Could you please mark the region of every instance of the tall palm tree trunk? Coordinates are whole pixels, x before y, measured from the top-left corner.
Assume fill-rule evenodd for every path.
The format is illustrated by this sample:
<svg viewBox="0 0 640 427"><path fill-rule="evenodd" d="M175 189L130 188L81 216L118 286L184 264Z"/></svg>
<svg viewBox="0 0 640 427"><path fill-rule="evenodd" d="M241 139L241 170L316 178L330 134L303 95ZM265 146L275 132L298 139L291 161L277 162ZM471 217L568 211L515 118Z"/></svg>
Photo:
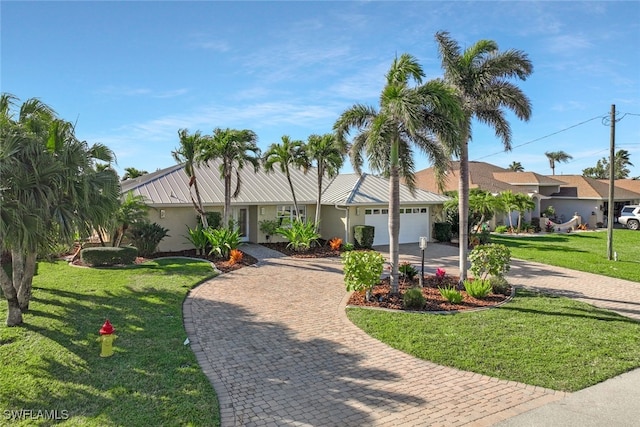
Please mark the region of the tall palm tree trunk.
<svg viewBox="0 0 640 427"><path fill-rule="evenodd" d="M197 182L195 171L193 171L192 180L197 202L192 199L192 202L197 212L200 217L204 229L208 228L208 222L203 207L202 201Z"/></svg>
<svg viewBox="0 0 640 427"><path fill-rule="evenodd" d="M460 286L467 277L468 238L468 222L469 200L469 181L468 158L468 138L465 132L460 149L459 191L459 259L460 281Z"/></svg>
<svg viewBox="0 0 640 427"><path fill-rule="evenodd" d="M389 190L390 205L389 214L389 247L391 267L391 293L396 296L399 292L398 284L399 258L399 244L398 240L400 224L399 210L400 198L399 174L398 143L396 142L392 144L391 151Z"/></svg>
<svg viewBox="0 0 640 427"><path fill-rule="evenodd" d="M298 208L297 200L295 194L295 192L288 168L286 168L286 175L290 188L292 194L294 209L296 213L296 219L300 221L300 214Z"/></svg>
<svg viewBox="0 0 640 427"><path fill-rule="evenodd" d="M318 164L317 195L316 209L315 216L314 224L315 226L316 232L319 232L320 213L321 205L322 183L323 183L324 169L322 165Z"/></svg>
<svg viewBox="0 0 640 427"><path fill-rule="evenodd" d="M11 278L7 274L2 266L0 266L0 284L5 297L8 303L8 311L6 321L6 326L16 326L23 323L23 319L22 312L20 308L16 290L13 285Z"/></svg>
<svg viewBox="0 0 640 427"><path fill-rule="evenodd" d="M231 212L231 184L232 186L231 177L231 167L227 167L229 168L225 168L224 182L225 190L225 196L223 218L223 227L229 227L229 223Z"/></svg>

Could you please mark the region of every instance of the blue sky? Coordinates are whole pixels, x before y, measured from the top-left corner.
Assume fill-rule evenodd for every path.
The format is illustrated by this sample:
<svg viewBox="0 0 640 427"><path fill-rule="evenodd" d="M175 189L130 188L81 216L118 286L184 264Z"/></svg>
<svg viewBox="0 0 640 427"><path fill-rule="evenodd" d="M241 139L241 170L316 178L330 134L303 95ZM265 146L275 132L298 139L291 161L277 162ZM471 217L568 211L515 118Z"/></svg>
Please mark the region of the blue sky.
<svg viewBox="0 0 640 427"><path fill-rule="evenodd" d="M616 148L631 152L631 176L640 176L640 2L372 2L57 2L1 1L1 90L25 100L35 96L54 108L62 118L77 123L76 135L90 142L103 142L116 152L119 172L130 166L150 171L175 164L170 153L178 144L177 130L183 128L210 134L215 127L251 129L257 133L262 150L285 135L304 140L311 134L330 132L337 117L354 103L377 105L385 74L396 54L409 53L419 58L429 79L442 76L434 36L437 30L446 30L464 47L482 39L494 39L502 49L525 50L534 64L534 74L520 86L532 101L533 115L529 122L521 122L511 115L514 151L504 153L501 142L484 125L474 125L469 159L486 161L504 167L517 160L528 170L550 175L551 171L544 152L563 150L575 158L556 167L556 174L577 174L608 154L610 129L602 120L614 103L621 119L616 126ZM430 166L424 156L416 155L418 169ZM342 172L353 171L347 162Z"/></svg>

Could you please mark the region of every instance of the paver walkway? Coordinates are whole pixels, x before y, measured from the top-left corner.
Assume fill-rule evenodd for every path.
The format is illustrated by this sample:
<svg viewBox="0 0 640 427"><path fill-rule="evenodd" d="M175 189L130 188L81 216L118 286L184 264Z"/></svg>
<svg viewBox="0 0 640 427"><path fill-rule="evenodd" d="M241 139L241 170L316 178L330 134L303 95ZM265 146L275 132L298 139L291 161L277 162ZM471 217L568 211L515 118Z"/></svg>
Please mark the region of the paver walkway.
<svg viewBox="0 0 640 427"><path fill-rule="evenodd" d="M219 276L194 289L184 303L185 326L193 349L201 366L214 385L221 405L222 426L445 426L468 425L486 426L565 397L564 393L497 379L441 366L414 358L371 338L349 322L344 313L345 296L340 259L292 259L252 244L243 249L263 260L257 265ZM613 280L595 276L598 280L586 278L580 273L517 261L511 270L511 281L516 284L562 291L602 306L613 307L629 315L640 316L640 284L631 282L623 287ZM456 248L433 244L427 250L426 270L444 266L450 274L456 274ZM418 245L401 245L402 258L420 266Z"/></svg>

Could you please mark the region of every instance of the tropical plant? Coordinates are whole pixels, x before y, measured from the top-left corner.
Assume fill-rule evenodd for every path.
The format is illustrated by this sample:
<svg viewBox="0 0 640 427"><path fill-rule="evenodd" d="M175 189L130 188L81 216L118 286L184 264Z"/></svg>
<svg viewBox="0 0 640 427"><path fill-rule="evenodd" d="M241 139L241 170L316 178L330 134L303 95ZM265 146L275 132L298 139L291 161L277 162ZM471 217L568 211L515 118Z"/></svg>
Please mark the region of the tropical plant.
<svg viewBox="0 0 640 427"><path fill-rule="evenodd" d="M491 218L496 212L500 210L500 203L497 197L490 193L490 192L478 189L471 189L469 196L469 218L475 218L479 217L478 221L475 225L474 230L477 233L482 230L486 219Z"/></svg>
<svg viewBox="0 0 640 427"><path fill-rule="evenodd" d="M406 279L411 280L418 274L418 270L408 262L404 262L400 264L399 268L399 272L402 277Z"/></svg>
<svg viewBox="0 0 640 427"><path fill-rule="evenodd" d="M201 224L198 224L193 230L187 226L188 234L186 237L194 246L196 250L196 254L200 255L205 253L207 245L209 244L209 240L205 234Z"/></svg>
<svg viewBox="0 0 640 427"><path fill-rule="evenodd" d="M435 274L437 279L442 280L446 277L446 270L442 268L437 268Z"/></svg>
<svg viewBox="0 0 640 427"><path fill-rule="evenodd" d="M556 163L564 162L565 163L569 161L569 160L573 158L572 156L563 151L557 151L553 152L545 152L545 156L548 158L552 172L552 175L555 175L555 167Z"/></svg>
<svg viewBox="0 0 640 427"><path fill-rule="evenodd" d="M421 309L425 305L426 301L425 297L422 293L421 289L417 288L409 288L403 295L403 305L405 309Z"/></svg>
<svg viewBox="0 0 640 427"><path fill-rule="evenodd" d="M334 126L339 139L343 140L352 128L357 130L350 151L350 160L355 171L361 175L365 155L369 166L375 172L379 172L389 179L389 245L391 268L391 293L398 295L398 285L400 210L400 176L411 191L415 189L414 165L413 152L415 147L427 156L434 166L438 180L442 185L449 163L450 151L457 134L460 115L460 107L450 87L438 80L432 80L422 85L423 69L414 56L405 53L395 59L386 75L386 81L381 93L379 109L361 104L354 105L341 114Z"/></svg>
<svg viewBox="0 0 640 427"><path fill-rule="evenodd" d="M302 141L296 140L292 140L289 136L285 135L281 137L281 143L274 143L269 146L268 150L264 153L263 162L264 168L267 173L273 172L275 164L279 164L281 172L285 174L289 185L292 196L294 208L296 215L296 219L300 221L300 216L295 191L291 177L291 169L294 168L298 169L302 168L305 174L309 167L309 161L305 149L305 145Z"/></svg>
<svg viewBox="0 0 640 427"><path fill-rule="evenodd" d="M231 213L231 199L237 197L241 189L241 181L240 172L246 164L251 164L256 172L259 168L260 160L260 150L257 145L257 135L251 130L240 130L215 128L212 136L203 140L202 149L196 158L200 162L208 164L210 160L220 159L219 173L224 182L224 196L223 225L228 227ZM234 191L231 191L234 172L235 172L236 185Z"/></svg>
<svg viewBox="0 0 640 427"><path fill-rule="evenodd" d="M468 279L464 281L464 288L468 295L474 298L479 299L483 299L491 293L492 289L492 285L489 279L482 279L470 280Z"/></svg>
<svg viewBox="0 0 640 427"><path fill-rule="evenodd" d="M51 245L52 230L56 230L56 243L68 243L79 237L88 237L93 232L108 225L117 207L119 191L118 175L110 168L99 170L95 167L98 160L110 164L114 158L113 153L103 144L90 145L76 138L72 124L58 118L51 108L37 99L29 99L22 104L16 117L12 110L18 98L3 93L0 97L0 209L0 253L7 251L11 252L12 273L11 278L1 264L6 260L0 256L0 285L8 302L7 325L14 326L23 323L22 314L28 310L31 296L32 279L35 272L37 252Z"/></svg>
<svg viewBox="0 0 640 427"><path fill-rule="evenodd" d="M475 277L481 279L485 279L489 276L502 276L509 271L510 267L511 254L509 248L501 244L488 244L476 246L471 252L469 257L471 264L471 270Z"/></svg>
<svg viewBox="0 0 640 427"><path fill-rule="evenodd" d="M186 129L179 129L178 134L180 141L180 147L173 151L172 155L176 162L184 164L184 169L186 174L189 179L189 192L193 206L201 221L203 227L208 229L208 224L201 197L199 190L196 173L197 160L203 145L207 138L202 136L199 130L192 134ZM191 191L192 186L195 193L195 199Z"/></svg>
<svg viewBox="0 0 640 427"><path fill-rule="evenodd" d="M329 241L329 245L332 251L339 251L341 248L343 240L342 239L338 237L335 237L330 240Z"/></svg>
<svg viewBox="0 0 640 427"><path fill-rule="evenodd" d="M511 129L506 117L505 109L511 110L520 120L528 120L531 114L531 104L527 97L510 79L514 77L524 81L532 72L533 66L525 52L511 49L500 53L496 42L489 40L481 40L469 46L463 51L457 42L451 38L448 32L438 32L436 35L445 81L456 89L464 115L461 134L458 143L460 164L459 179L460 202L459 207L459 242L468 242L469 174L468 144L472 137L472 120L475 119L492 127L495 131L496 136L502 140L505 150L511 150ZM459 244L459 264L461 281L466 280L468 248L466 244Z"/></svg>
<svg viewBox="0 0 640 427"><path fill-rule="evenodd" d="M126 167L128 168L124 168L125 172L125 173L122 177L122 181L125 181L129 179L133 179L139 177L149 173L145 170L141 170L137 169L134 167Z"/></svg>
<svg viewBox="0 0 640 427"><path fill-rule="evenodd" d="M279 221L277 220L263 220L259 222L259 227L260 231L264 233L267 239L268 241L271 235L272 236L276 234L277 230L279 227Z"/></svg>
<svg viewBox="0 0 640 427"><path fill-rule="evenodd" d="M630 161L630 153L626 150L621 149L615 153L614 162L614 179L624 179L628 178L630 171L627 166L634 166ZM610 173L610 164L606 157L604 157L600 160L598 160L595 167L587 168L583 169L583 176L595 179L609 179Z"/></svg>
<svg viewBox="0 0 640 427"><path fill-rule="evenodd" d="M230 265L234 265L241 262L244 256L243 252L237 249L233 249L230 251L229 258L229 263Z"/></svg>
<svg viewBox="0 0 640 427"><path fill-rule="evenodd" d="M520 162L513 161L508 167L508 170L516 172L523 172L524 170L524 168Z"/></svg>
<svg viewBox="0 0 640 427"><path fill-rule="evenodd" d="M160 242L163 238L168 236L168 229L165 228L156 223L145 221L134 225L129 232L133 244L138 250L138 254L143 257L149 257L155 253Z"/></svg>
<svg viewBox="0 0 640 427"><path fill-rule="evenodd" d="M371 289L379 282L384 266L384 258L378 251L346 251L341 255L344 266L344 279L347 291L360 291L365 290L365 299L371 300Z"/></svg>
<svg viewBox="0 0 640 427"><path fill-rule="evenodd" d="M114 227L115 229L112 235L112 246L116 247L120 246L125 235L129 227L132 225L146 220L149 207L144 202L144 197L141 195L134 195L132 191L129 191L120 202L118 209L115 214L114 221L115 222Z"/></svg>
<svg viewBox="0 0 640 427"><path fill-rule="evenodd" d="M444 298L449 302L453 304L459 304L463 298L461 292L457 290L454 286L448 286L444 287L438 287L439 292L443 298Z"/></svg>
<svg viewBox="0 0 640 427"><path fill-rule="evenodd" d="M239 229L222 228L212 229L214 228L203 229L204 236L208 239L208 243L210 247L209 255L215 254L215 256L225 259L228 259L231 250L236 249L242 244Z"/></svg>
<svg viewBox="0 0 640 427"><path fill-rule="evenodd" d="M320 223L321 197L323 190L323 181L325 174L328 178L332 178L337 175L344 162L344 157L347 152L347 145L344 140L337 138L335 134L314 135L308 137L306 145L308 160L315 164L317 171L317 195L315 219L316 228Z"/></svg>
<svg viewBox="0 0 640 427"><path fill-rule="evenodd" d="M275 231L289 241L287 246L291 248L295 251L305 251L311 248L317 241L321 237L313 223L294 219L293 221L288 221Z"/></svg>

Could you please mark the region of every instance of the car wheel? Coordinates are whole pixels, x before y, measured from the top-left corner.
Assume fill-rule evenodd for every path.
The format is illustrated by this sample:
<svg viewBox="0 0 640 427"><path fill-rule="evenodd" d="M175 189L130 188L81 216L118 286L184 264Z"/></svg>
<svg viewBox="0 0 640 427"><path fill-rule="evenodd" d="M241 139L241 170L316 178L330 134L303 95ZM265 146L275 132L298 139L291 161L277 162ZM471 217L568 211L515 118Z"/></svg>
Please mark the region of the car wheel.
<svg viewBox="0 0 640 427"><path fill-rule="evenodd" d="M636 220L628 220L627 224L627 228L633 230L638 230L640 227L640 222Z"/></svg>

